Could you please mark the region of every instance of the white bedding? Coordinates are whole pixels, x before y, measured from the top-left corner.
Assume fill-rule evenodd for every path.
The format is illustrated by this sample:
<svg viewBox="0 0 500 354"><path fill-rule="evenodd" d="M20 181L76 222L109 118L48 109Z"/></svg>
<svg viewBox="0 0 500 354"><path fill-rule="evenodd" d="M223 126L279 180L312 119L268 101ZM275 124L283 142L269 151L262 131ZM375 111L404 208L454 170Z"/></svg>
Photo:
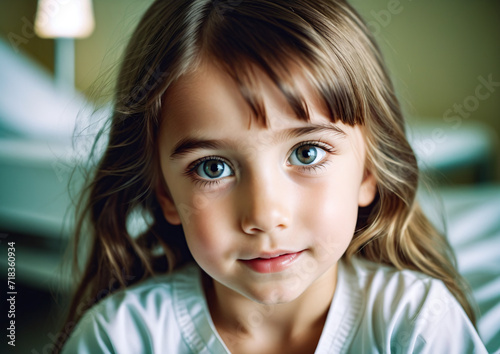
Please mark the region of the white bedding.
<svg viewBox="0 0 500 354"><path fill-rule="evenodd" d="M478 185L464 187L442 188L437 192L438 198L423 197L422 204L430 218L439 223L439 210L443 211L448 238L456 253L459 269L472 286L474 296L477 302L480 313L478 324L478 330L489 352L500 351L500 185Z"/></svg>

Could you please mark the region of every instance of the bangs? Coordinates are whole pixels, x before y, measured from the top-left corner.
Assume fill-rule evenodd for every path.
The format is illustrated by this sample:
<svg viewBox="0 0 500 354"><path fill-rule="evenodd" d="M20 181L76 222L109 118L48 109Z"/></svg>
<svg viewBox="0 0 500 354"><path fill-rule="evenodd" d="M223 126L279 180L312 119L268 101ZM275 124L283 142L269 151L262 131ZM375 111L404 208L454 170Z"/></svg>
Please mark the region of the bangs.
<svg viewBox="0 0 500 354"><path fill-rule="evenodd" d="M254 118L263 124L267 124L267 117L256 79L256 69L262 70L283 94L297 118L308 121L309 115L307 104L297 85L297 69L324 104L332 122L341 121L347 125L363 124L366 110L362 103L365 96L360 83L355 74L360 68L359 58L354 58L356 51L343 30L327 28L328 39L319 34L325 31L322 25L331 24L331 19L327 19L317 9L287 6L285 12L280 4L257 1L245 1L238 6L224 7L222 2L215 2L214 6L210 5L199 39L201 43L200 56L221 66L236 82L242 95L254 114Z"/></svg>

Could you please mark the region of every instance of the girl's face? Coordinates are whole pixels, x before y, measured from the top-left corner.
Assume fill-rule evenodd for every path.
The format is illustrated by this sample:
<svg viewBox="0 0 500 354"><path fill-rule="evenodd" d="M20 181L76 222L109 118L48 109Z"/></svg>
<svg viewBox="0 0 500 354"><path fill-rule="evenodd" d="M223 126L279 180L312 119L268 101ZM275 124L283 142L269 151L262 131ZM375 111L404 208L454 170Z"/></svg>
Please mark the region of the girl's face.
<svg viewBox="0 0 500 354"><path fill-rule="evenodd" d="M165 215L170 224L182 224L188 246L195 260L204 271L213 278L215 287L236 292L260 303L282 303L292 301L329 273L335 275L337 263L352 239L356 222L358 206L366 206L374 199L376 187L373 176L365 171L365 143L360 128L331 123L325 111L298 75L297 82L307 102L311 118L310 123L297 119L281 93L263 73L257 74L258 82L268 119L267 128L252 118L252 113L234 81L223 71L207 64L199 68L196 72L183 76L168 92L164 101L163 119L159 137L159 151L161 167L168 191L157 193Z"/></svg>

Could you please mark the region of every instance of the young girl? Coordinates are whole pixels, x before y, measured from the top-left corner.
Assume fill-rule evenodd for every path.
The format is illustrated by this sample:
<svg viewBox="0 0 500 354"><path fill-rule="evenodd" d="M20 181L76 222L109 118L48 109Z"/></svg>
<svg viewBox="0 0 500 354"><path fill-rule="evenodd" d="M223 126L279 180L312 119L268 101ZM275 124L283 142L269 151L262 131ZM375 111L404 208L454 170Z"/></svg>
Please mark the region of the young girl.
<svg viewBox="0 0 500 354"><path fill-rule="evenodd" d="M348 4L339 0L254 0L250 1L156 0L144 16L129 43L119 76L107 147L88 186L85 203L76 231L77 250L84 232L93 235L90 256L56 349L68 353L265 353L486 352L474 327L474 311L467 297L466 285L454 266L452 252L445 239L430 224L415 201L418 173L415 157L405 137L404 119L377 47L362 20ZM139 218L145 222L143 232L134 232L133 223Z"/></svg>

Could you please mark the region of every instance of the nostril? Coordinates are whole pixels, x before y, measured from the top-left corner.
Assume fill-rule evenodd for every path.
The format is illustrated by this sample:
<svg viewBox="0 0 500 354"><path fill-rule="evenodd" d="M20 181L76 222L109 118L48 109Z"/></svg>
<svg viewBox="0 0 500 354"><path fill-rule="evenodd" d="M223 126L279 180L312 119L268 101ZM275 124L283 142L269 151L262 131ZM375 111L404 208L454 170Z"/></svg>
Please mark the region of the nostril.
<svg viewBox="0 0 500 354"><path fill-rule="evenodd" d="M278 225L274 228L281 230L286 229L286 225L284 224L280 224Z"/></svg>
<svg viewBox="0 0 500 354"><path fill-rule="evenodd" d="M259 227L254 225L252 226L247 225L247 227L244 226L246 225L243 225L243 231L248 234L252 234L267 233L278 230L279 231L283 230L287 228L286 224L282 223L279 224L273 227Z"/></svg>

